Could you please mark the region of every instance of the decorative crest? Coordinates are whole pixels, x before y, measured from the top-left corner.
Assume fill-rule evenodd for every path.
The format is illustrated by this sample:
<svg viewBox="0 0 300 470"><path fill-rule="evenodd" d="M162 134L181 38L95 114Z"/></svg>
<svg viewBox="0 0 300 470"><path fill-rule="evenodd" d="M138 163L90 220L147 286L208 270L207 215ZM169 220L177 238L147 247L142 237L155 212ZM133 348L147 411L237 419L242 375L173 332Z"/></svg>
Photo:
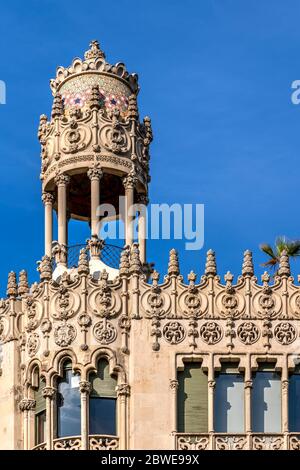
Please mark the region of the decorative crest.
<svg viewBox="0 0 300 470"><path fill-rule="evenodd" d="M16 273L12 271L8 274L7 294L8 297L17 297L18 293L17 286Z"/></svg>
<svg viewBox="0 0 300 470"><path fill-rule="evenodd" d="M179 275L180 271L178 256L178 254L176 250L175 249L171 249L169 254L168 273L170 275L175 275L175 276Z"/></svg>
<svg viewBox="0 0 300 470"><path fill-rule="evenodd" d="M87 254L87 250L86 248L82 248L80 251L78 265L78 273L81 274L89 274L89 263Z"/></svg>
<svg viewBox="0 0 300 470"><path fill-rule="evenodd" d="M281 276L290 276L290 268L289 257L286 250L283 250L280 257L278 275Z"/></svg>
<svg viewBox="0 0 300 470"><path fill-rule="evenodd" d="M86 60L90 60L100 58L105 59L105 55L103 51L100 48L99 42L96 40L92 40L90 44L89 43L90 49L85 52L84 56Z"/></svg>
<svg viewBox="0 0 300 470"><path fill-rule="evenodd" d="M22 270L19 274L19 280L18 291L19 295L23 295L28 293L29 291L29 287L28 283L27 272L24 270Z"/></svg>
<svg viewBox="0 0 300 470"><path fill-rule="evenodd" d="M130 265L129 260L129 247L127 246L125 246L121 253L119 268L119 271L120 275L127 275L129 272Z"/></svg>

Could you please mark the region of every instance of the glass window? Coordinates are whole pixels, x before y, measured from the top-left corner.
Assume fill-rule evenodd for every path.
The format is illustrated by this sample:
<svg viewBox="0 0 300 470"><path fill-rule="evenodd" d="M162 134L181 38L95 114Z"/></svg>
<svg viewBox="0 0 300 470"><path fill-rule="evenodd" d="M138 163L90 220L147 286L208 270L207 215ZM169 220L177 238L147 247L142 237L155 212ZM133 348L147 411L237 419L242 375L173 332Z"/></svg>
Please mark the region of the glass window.
<svg viewBox="0 0 300 470"><path fill-rule="evenodd" d="M196 433L207 432L208 428L208 384L207 375L202 371L200 363L186 363L184 370L178 372L178 393L177 397L178 415L178 432Z"/></svg>
<svg viewBox="0 0 300 470"><path fill-rule="evenodd" d="M34 398L36 402L35 413L35 445L37 445L45 442L46 438L46 399L42 396L42 391L46 384L41 380L39 382L39 386L34 392Z"/></svg>
<svg viewBox="0 0 300 470"><path fill-rule="evenodd" d="M289 383L289 432L300 432L300 377L300 373L295 373L290 376Z"/></svg>
<svg viewBox="0 0 300 470"><path fill-rule="evenodd" d="M244 433L244 377L238 371L237 367L230 366L222 366L221 373L216 375L216 386L214 400L214 424L216 432L233 433Z"/></svg>
<svg viewBox="0 0 300 470"><path fill-rule="evenodd" d="M73 373L71 363L69 362L64 364L64 371L63 378L58 380L57 412L57 437L76 436L81 434L81 421L80 398L79 386L80 376Z"/></svg>
<svg viewBox="0 0 300 470"><path fill-rule="evenodd" d="M255 374L253 382L252 399L252 430L255 432L260 432L281 433L281 378L279 374L273 370L270 370L270 365L265 367L260 367L260 370Z"/></svg>
<svg viewBox="0 0 300 470"><path fill-rule="evenodd" d="M109 371L109 365L107 361L102 358L98 363L97 371L98 372L90 375L90 380L92 387L89 400L89 434L101 434L116 435L116 390L117 382L115 378L110 376Z"/></svg>

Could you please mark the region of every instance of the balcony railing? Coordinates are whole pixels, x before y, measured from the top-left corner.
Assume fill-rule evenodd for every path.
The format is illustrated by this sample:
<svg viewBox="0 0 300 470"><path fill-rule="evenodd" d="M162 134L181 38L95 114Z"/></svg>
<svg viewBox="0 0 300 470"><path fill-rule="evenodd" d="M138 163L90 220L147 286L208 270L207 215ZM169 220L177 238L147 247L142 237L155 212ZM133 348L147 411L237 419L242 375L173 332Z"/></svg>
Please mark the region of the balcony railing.
<svg viewBox="0 0 300 470"><path fill-rule="evenodd" d="M119 447L119 439L117 436L105 435L89 435L89 450L97 450L101 451L110 450L117 450ZM71 437L67 437L55 439L53 442L53 450L81 450L81 436L73 436ZM34 447L33 450L46 450L46 443L42 443Z"/></svg>
<svg viewBox="0 0 300 470"><path fill-rule="evenodd" d="M240 450L300 450L300 433L288 433L284 434L266 433L231 434L214 433L206 434L200 434L177 433L175 436L175 448L178 450Z"/></svg>

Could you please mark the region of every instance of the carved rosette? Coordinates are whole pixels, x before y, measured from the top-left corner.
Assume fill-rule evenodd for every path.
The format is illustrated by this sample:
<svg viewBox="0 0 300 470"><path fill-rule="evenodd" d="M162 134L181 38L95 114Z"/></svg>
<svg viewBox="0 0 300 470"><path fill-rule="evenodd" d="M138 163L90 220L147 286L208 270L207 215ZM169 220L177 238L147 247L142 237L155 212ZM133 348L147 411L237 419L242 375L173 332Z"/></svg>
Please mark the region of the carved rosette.
<svg viewBox="0 0 300 470"><path fill-rule="evenodd" d="M247 345L251 345L255 343L259 338L260 334L259 329L253 322L247 321L248 322L244 322L240 325L239 326L237 330L237 335L239 339L243 344Z"/></svg>
<svg viewBox="0 0 300 470"><path fill-rule="evenodd" d="M200 337L203 341L209 345L213 345L219 342L221 339L223 335L223 331L219 324L216 323L216 322L210 321L209 322L205 322L200 328Z"/></svg>
<svg viewBox="0 0 300 470"><path fill-rule="evenodd" d="M171 344L177 344L183 341L186 335L186 331L182 324L176 321L171 321L167 323L166 323L163 328L163 336L166 341Z"/></svg>
<svg viewBox="0 0 300 470"><path fill-rule="evenodd" d="M66 322L66 320L63 320L61 324L55 328L54 333L54 340L57 345L61 347L65 347L70 345L74 340L76 336L76 330L74 326L69 323Z"/></svg>
<svg viewBox="0 0 300 470"><path fill-rule="evenodd" d="M105 319L103 319L96 323L93 329L93 333L96 340L102 344L106 345L111 343L114 342L117 337L117 332L115 328L112 323Z"/></svg>
<svg viewBox="0 0 300 470"><path fill-rule="evenodd" d="M295 327L290 323L288 322L282 322L278 324L277 324L274 330L274 336L277 342L283 345L288 345L295 341L297 334Z"/></svg>

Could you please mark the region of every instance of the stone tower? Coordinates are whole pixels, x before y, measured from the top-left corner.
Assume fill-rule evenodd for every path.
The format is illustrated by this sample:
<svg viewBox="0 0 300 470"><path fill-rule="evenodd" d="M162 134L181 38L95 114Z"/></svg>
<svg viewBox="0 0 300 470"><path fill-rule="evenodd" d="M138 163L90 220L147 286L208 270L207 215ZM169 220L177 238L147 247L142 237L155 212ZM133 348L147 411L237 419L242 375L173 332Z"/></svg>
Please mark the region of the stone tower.
<svg viewBox="0 0 300 470"><path fill-rule="evenodd" d="M0 302L0 449L66 450L163 449L194 450L283 449L300 450L300 413L299 402L300 380L300 288L291 275L288 254L282 251L277 273L271 278L267 272L262 275L260 284L255 274L251 251L245 251L240 275L237 279L229 272L221 279L218 274L215 252L208 250L203 276L198 276L192 271L185 283L180 271L178 252L170 250L167 274L160 280L159 272L152 272L152 282L148 282L142 268L146 260L145 237L145 211L130 211L133 203L147 203L149 175L149 146L152 136L149 118L139 121L136 99L138 90L137 77L127 73L123 64L108 65L97 41L93 41L83 60L75 59L69 68L58 68L56 79L50 82L54 97L51 119L41 116L39 135L42 147L42 181L45 210L45 253L39 264L39 281L29 286L26 271L8 273L7 296ZM98 237L101 214L97 209L102 202L114 208L114 217L125 219L126 246L116 254ZM81 247L75 263L71 262L71 248L68 244L68 218L75 218L90 224L91 234L87 244ZM58 239L53 243L52 226L53 209L58 213ZM132 220L138 214L139 221L138 244L134 240ZM125 196L124 210L120 204L120 196Z"/></svg>

